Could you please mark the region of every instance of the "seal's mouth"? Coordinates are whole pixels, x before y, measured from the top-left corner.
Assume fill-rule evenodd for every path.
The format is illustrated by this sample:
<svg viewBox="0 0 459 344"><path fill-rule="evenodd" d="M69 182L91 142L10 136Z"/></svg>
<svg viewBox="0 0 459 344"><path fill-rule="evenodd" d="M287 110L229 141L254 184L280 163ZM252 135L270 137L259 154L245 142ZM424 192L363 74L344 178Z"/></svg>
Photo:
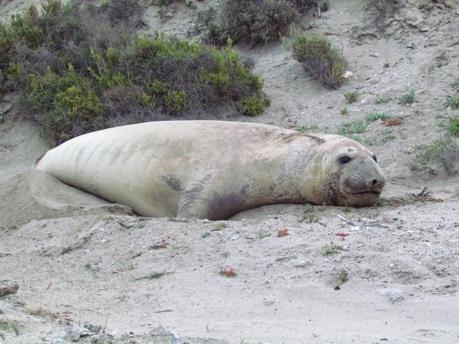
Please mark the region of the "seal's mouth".
<svg viewBox="0 0 459 344"><path fill-rule="evenodd" d="M382 190L366 190L364 191L350 191L352 192L346 191L342 192L341 195L342 204L349 206L360 207L371 206L375 204L379 198Z"/></svg>
<svg viewBox="0 0 459 344"><path fill-rule="evenodd" d="M382 191L380 190L374 190L372 191L363 191L353 192L347 191L348 194L357 195L374 195L378 196L380 195Z"/></svg>

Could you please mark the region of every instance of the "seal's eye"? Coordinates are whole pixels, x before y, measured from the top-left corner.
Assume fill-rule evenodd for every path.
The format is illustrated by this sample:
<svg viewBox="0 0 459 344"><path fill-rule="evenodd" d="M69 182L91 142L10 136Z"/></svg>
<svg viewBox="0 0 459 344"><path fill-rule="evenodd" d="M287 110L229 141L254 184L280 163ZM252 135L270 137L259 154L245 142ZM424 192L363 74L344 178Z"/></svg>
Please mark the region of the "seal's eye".
<svg viewBox="0 0 459 344"><path fill-rule="evenodd" d="M339 162L342 164L345 164L349 162L350 160L351 162L351 158L348 156L343 156L339 158Z"/></svg>
<svg viewBox="0 0 459 344"><path fill-rule="evenodd" d="M377 158L376 155L373 155L372 157L375 162L377 162Z"/></svg>

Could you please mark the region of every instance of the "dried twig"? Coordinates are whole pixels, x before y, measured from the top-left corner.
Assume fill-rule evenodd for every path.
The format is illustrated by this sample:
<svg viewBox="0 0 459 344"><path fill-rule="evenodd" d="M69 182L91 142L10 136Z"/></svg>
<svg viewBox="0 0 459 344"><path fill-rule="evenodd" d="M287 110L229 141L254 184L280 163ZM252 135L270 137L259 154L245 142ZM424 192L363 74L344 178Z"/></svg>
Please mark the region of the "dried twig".
<svg viewBox="0 0 459 344"><path fill-rule="evenodd" d="M381 224L381 223L374 221L362 221L362 223L357 223L350 220L341 215L337 215L338 218L349 225L351 225L353 230L366 230L368 226L369 227L378 227L387 228L389 227Z"/></svg>

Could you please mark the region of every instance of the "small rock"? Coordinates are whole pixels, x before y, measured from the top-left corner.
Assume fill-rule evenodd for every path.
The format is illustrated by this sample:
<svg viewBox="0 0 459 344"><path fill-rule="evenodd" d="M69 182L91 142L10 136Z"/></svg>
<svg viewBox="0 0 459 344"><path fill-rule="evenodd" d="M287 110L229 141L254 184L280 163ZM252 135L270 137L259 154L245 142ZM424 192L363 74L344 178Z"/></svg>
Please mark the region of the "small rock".
<svg viewBox="0 0 459 344"><path fill-rule="evenodd" d="M374 57L380 57L380 54L378 53L370 53L369 56Z"/></svg>
<svg viewBox="0 0 459 344"><path fill-rule="evenodd" d="M385 289L381 291L382 295L388 298L391 303L394 304L399 303L405 300L406 293L403 290L394 288L396 289Z"/></svg>
<svg viewBox="0 0 459 344"><path fill-rule="evenodd" d="M17 283L17 282L6 280L0 280L0 297L10 294L14 294L18 291L19 287L19 286Z"/></svg>
<svg viewBox="0 0 459 344"><path fill-rule="evenodd" d="M343 78L346 79L351 79L353 77L353 73L351 71L347 71L343 74Z"/></svg>

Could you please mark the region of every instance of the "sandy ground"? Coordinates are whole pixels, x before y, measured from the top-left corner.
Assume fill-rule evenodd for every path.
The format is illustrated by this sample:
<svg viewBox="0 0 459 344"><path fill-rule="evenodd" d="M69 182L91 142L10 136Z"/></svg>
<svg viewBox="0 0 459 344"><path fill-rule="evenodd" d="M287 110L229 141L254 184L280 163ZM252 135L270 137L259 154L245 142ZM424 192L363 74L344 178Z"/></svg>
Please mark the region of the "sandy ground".
<svg viewBox="0 0 459 344"><path fill-rule="evenodd" d="M238 45L242 55L253 58L256 72L263 76L272 105L264 114L251 120L287 127L302 125L315 126L320 131L334 133L343 122L362 120L372 111L387 111L403 121L400 126L386 127L378 120L360 137L376 153L388 180L383 205L374 208L356 209L310 206L271 206L242 213L227 221L212 222L199 220L182 221L136 217L123 207L64 202L55 210L33 199L29 186L30 166L48 149L34 124L21 119L17 109L10 110L0 128L0 287L16 281L20 288L16 294L0 297L0 343L295 343L459 343L459 178L456 165L448 175L440 163L414 172L414 146L437 140L444 130L441 126L455 112L444 107L446 96L452 93L451 83L459 78L459 1L449 1L451 8L438 4L425 11L415 5L426 1L410 1L388 26L384 35L367 23L359 1L331 1L331 10L312 22L314 30L327 34L349 60L353 78L340 91L328 91L309 78L287 50L288 40L251 49ZM152 6L145 15L149 33L157 29L183 36L193 31L196 11L180 3L170 7L167 22L159 20L158 9ZM0 19L25 5L26 1L4 2L0 3ZM396 98L412 89L416 91L416 102L410 106L399 105ZM347 105L341 92L356 89L361 93L358 103ZM386 104L375 104L378 96L392 97ZM430 197L417 196L425 186L432 192ZM6 108L11 101L7 96L0 104L0 109ZM203 1L196 4L201 9L216 1ZM57 188L53 193L72 194L68 190ZM288 229L288 236L278 237L281 229ZM343 107L348 109L348 116L339 114ZM41 180L42 189L46 189L49 181ZM304 27L312 23L305 18Z"/></svg>

